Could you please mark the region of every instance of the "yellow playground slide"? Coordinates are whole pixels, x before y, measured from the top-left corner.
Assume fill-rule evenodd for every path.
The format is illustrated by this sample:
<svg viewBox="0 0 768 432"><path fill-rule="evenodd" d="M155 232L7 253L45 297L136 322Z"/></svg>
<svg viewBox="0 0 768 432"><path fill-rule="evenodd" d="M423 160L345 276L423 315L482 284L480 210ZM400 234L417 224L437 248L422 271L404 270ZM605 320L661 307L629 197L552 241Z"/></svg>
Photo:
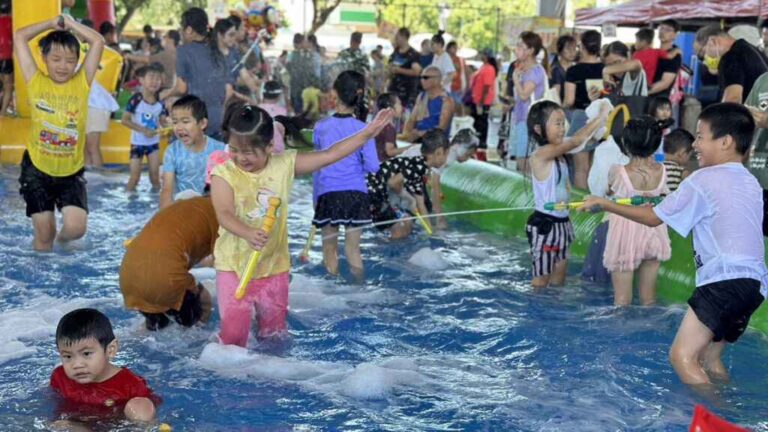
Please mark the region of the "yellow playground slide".
<svg viewBox="0 0 768 432"><path fill-rule="evenodd" d="M18 114L17 118L0 117L0 163L18 164L22 157L29 135L30 124L26 85L16 63L14 65L16 109ZM61 13L60 0L20 0L13 2L13 21L14 33L18 29L34 23L53 18ZM101 135L101 149L105 164L127 164L129 160L130 140L130 130L122 125L116 120L111 120L109 131ZM114 93L117 88L123 64L122 55L109 48L105 48L96 79L109 92ZM40 69L46 71L37 45L38 39L31 41L31 48ZM161 140L161 149L167 145L167 137ZM83 45L83 52L88 48ZM80 55L81 61L85 55Z"/></svg>

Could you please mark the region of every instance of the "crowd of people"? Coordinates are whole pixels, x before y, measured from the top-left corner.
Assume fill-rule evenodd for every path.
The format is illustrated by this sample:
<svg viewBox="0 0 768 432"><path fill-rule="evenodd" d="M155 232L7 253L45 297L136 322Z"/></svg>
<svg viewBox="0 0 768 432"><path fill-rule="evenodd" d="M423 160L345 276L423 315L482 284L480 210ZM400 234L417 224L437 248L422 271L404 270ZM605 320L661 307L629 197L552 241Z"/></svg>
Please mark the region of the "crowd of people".
<svg viewBox="0 0 768 432"><path fill-rule="evenodd" d="M693 132L681 127L684 78L681 49L673 45L680 27L672 20L658 25L661 48L653 48L654 30L641 28L632 49L619 41L603 46L601 34L593 30L559 37L551 59L537 33L523 32L514 48L515 58L502 81L495 53L481 51L482 65L474 72L457 53L458 45L439 32L415 51L407 28L398 29L388 61L378 47L369 57L361 50L362 34L352 33L349 45L329 67L314 35L295 35L295 49L271 65L253 49L240 16L210 22L204 9L190 8L182 14L180 30L159 37L148 27L133 54L125 54L135 90L120 121L131 130L129 192L137 190L144 158L148 160L150 184L159 194L159 211L129 243L120 270L120 287L126 307L142 312L148 330L160 330L174 321L184 326L208 322L214 299L188 272L195 265L215 266L220 343L247 346L255 307L259 339L279 336L286 331L290 262L286 207L274 213L275 202L287 205L295 176L313 174L314 226L323 233L323 262L329 274L339 274L339 239L343 237L345 258L355 279L364 278L360 228L374 224L394 240L411 235L414 219L433 214L424 230L447 228L441 213L440 175L445 167L474 158L485 161L492 107L506 104L505 154L530 181L536 209L525 226L532 257L533 287L564 284L569 248L575 237L567 208L551 208L550 203L568 203L572 185L592 192L581 210L600 208L611 213L595 233L583 274L594 280L611 281L616 305L631 305L635 280L641 305L654 304L659 267L672 253L667 227L685 236L693 232L698 281L669 356L683 382L702 385L728 376L720 358L726 341L735 343L766 294L768 275L764 261L762 188L744 165L754 141L766 140L768 64L764 52L713 25L697 31L695 50L720 81L722 102L703 109ZM21 28L14 36L14 53L33 105L29 142L21 164L20 188L34 231L34 249L50 252L55 240L66 242L85 236L88 210L84 172L88 136L101 130L86 125L105 108L92 106L94 79L104 46L118 47L116 29L107 21L98 32L66 15ZM139 377L108 362L118 349L108 319L94 310L78 310L63 317L55 338L64 365L54 371L50 384L66 398L80 403L118 404L129 419L152 420L158 400ZM616 133L608 117L618 104L631 105L631 119ZM254 249L262 253L241 300L235 296ZM299 152L290 147L304 140L297 128L305 123L314 127L313 151ZM618 205L614 199L638 197L660 201L656 207ZM165 132L174 136L161 161L158 143ZM39 71L31 50L39 48L49 74ZM90 46L79 69L80 39ZM63 214L63 225L57 233L55 209ZM457 126L468 113L472 120L470 127ZM7 75L6 59L0 57L0 74ZM87 384L97 384L101 396L94 396ZM46 31L36 47L29 42Z"/></svg>

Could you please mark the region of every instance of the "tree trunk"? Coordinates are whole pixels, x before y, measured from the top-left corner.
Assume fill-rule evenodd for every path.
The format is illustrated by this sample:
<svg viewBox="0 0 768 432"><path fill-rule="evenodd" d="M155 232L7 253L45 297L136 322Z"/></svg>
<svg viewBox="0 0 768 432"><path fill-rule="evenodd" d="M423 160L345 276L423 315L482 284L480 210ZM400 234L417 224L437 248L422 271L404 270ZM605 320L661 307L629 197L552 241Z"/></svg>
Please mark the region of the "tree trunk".
<svg viewBox="0 0 768 432"><path fill-rule="evenodd" d="M324 25L331 13L338 7L342 0L323 0L324 6L320 6L321 0L312 0L313 8L313 16L312 25L308 34L313 34L323 25Z"/></svg>
<svg viewBox="0 0 768 432"><path fill-rule="evenodd" d="M127 25L136 11L145 4L149 0L123 0L122 2L125 8L125 14L119 20L117 24L117 30L118 34L121 34L123 30Z"/></svg>

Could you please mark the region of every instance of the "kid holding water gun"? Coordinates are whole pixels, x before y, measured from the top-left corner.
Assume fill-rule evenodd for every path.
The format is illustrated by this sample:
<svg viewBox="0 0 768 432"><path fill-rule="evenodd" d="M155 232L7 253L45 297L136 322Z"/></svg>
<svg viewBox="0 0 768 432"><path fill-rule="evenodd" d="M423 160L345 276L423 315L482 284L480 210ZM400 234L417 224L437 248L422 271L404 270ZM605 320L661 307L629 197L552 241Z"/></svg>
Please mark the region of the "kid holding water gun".
<svg viewBox="0 0 768 432"><path fill-rule="evenodd" d="M684 237L693 231L696 270L696 288L688 302L689 306L670 349L670 361L683 383L697 385L708 384L715 380L727 380L728 373L721 359L726 342L734 343L746 329L751 316L767 295L768 270L764 262L765 248L762 234L763 212L763 194L759 182L742 163L750 148L756 125L748 109L736 103L721 103L708 106L700 115L693 147L701 168L681 182L679 188L655 207L622 206L605 199L593 197L587 199L580 210L588 211L596 207L652 227L665 223Z"/></svg>
<svg viewBox="0 0 768 432"><path fill-rule="evenodd" d="M531 249L533 272L532 285L537 288L545 287L550 284L560 285L564 282L567 263L568 249L574 238L573 228L569 219L567 211L545 210L545 202L567 202L569 198L568 167L563 157L571 150L581 145L603 126L610 108L607 104L603 105L599 115L571 137L565 139L565 113L559 105L550 101L542 101L532 106L527 119L527 126L531 140L536 143L536 150L532 153L529 161L532 174L532 182L535 205L535 211L527 221L526 232Z"/></svg>
<svg viewBox="0 0 768 432"><path fill-rule="evenodd" d="M271 154L274 131L273 120L265 110L255 106L237 103L228 107L224 119L231 160L214 168L211 181L212 202L220 225L219 236L214 247L218 304L221 321L220 341L225 344L233 344L246 347L254 305L257 310L260 338L278 335L286 330L290 261L287 230L288 201L294 176L311 173L351 155L372 139L391 121L392 111L387 109L379 113L373 121L360 131L323 150L299 154L294 150L287 150L282 154ZM234 296L249 257L254 250L261 250L261 258L246 289L245 297L238 301ZM282 201L272 235L261 228L270 197L278 197Z"/></svg>
<svg viewBox="0 0 768 432"><path fill-rule="evenodd" d="M638 291L640 303L644 305L654 304L656 296L656 281L660 263L669 259L671 255L670 241L665 224L650 228L615 214L610 214L605 251L603 257L603 264L610 273L614 291L614 304L622 306L631 304L633 295L633 282L636 271L638 276ZM635 196L656 197L668 194L665 166L654 160L654 153L660 145L663 131L660 122L649 116L642 116L628 122L623 131L621 149L631 160L625 165L613 165L609 173L609 195L618 198L630 198Z"/></svg>
<svg viewBox="0 0 768 432"><path fill-rule="evenodd" d="M361 230L352 228L364 226L371 223L370 202L366 185L366 173L374 173L380 170L375 141L372 139L355 152L339 161L314 173L313 180L314 190L315 214L312 222L315 227L320 228L323 236L323 261L328 272L333 275L338 274L338 238L339 226L344 226L345 254L352 273L356 275L362 275L363 266L360 248ZM341 73L334 82L332 90L337 101L336 113L317 123L314 133L314 149L320 151L330 148L335 143L364 129L368 111L365 99L365 77L360 73L348 70Z"/></svg>

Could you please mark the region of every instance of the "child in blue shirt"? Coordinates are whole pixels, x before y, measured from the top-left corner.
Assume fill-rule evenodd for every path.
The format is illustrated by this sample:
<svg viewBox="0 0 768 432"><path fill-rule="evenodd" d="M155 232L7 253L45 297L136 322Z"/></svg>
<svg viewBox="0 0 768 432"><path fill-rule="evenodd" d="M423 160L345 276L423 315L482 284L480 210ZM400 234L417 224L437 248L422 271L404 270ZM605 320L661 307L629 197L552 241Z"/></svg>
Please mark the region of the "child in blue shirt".
<svg viewBox="0 0 768 432"><path fill-rule="evenodd" d="M324 265L330 274L338 274L338 226L345 226L345 253L351 272L357 276L361 276L363 267L360 251L361 230L347 230L351 227L360 227L371 223L370 205L365 178L366 174L378 172L379 164L375 141L371 140L360 149L341 160L316 172L314 176L314 189L315 215L313 221L314 226L322 229ZM343 71L332 85L338 101L336 114L317 123L314 133L314 147L316 151L326 150L336 143L364 129L368 111L365 100L365 76L354 71Z"/></svg>
<svg viewBox="0 0 768 432"><path fill-rule="evenodd" d="M205 135L205 130L208 125L208 116L205 102L193 95L187 95L174 102L171 111L171 117L176 140L166 150L163 160L163 176L162 189L160 195L160 209L172 204L175 196L181 192L191 191L193 195L203 195L205 187L206 167L209 156L215 151L224 150L225 144Z"/></svg>
<svg viewBox="0 0 768 432"><path fill-rule="evenodd" d="M159 156L159 130L166 121L167 112L159 98L159 92L161 88L164 70L163 66L158 63L153 63L140 68L136 71L141 87L141 92L135 94L129 101L122 118L122 124L131 129L130 170L130 176L126 189L129 193L135 191L141 175L141 165L145 156L148 160L150 180L154 191L160 190L159 167L160 163Z"/></svg>

